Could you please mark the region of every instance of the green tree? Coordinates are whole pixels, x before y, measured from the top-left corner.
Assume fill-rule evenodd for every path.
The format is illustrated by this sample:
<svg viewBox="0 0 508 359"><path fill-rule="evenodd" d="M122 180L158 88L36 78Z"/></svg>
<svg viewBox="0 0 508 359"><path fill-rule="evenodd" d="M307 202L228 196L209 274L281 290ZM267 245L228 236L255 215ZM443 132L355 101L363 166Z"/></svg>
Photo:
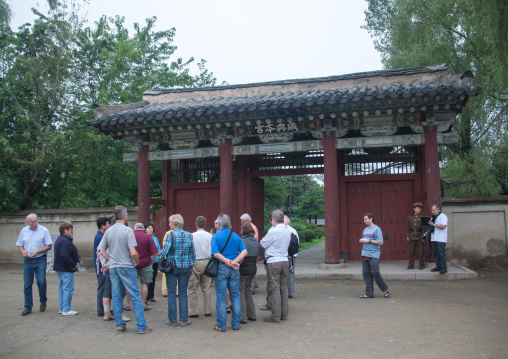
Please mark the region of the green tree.
<svg viewBox="0 0 508 359"><path fill-rule="evenodd" d="M69 113L67 105L69 100L68 94L73 32L78 20L74 15L50 2L50 8L48 16L39 15L33 26L25 25L16 33L4 27L1 40L1 50L2 66L0 98L0 144L2 179L0 186L8 195L2 199L2 208L7 209L28 209L38 205L37 198L42 197L49 179L53 173L59 172L70 166L73 157L69 153L68 142L62 128Z"/></svg>
<svg viewBox="0 0 508 359"><path fill-rule="evenodd" d="M264 202L265 222L267 222L269 213L274 210L282 208L284 205L288 195L287 189L281 181L279 177L263 177L264 181Z"/></svg>
<svg viewBox="0 0 508 359"><path fill-rule="evenodd" d="M301 201L303 196L312 188L319 188L319 184L313 179L313 176L307 175L296 175L292 176L281 176L280 180L286 188L288 192L288 196L285 203L286 211L290 218L293 214L293 210L298 207Z"/></svg>
<svg viewBox="0 0 508 359"><path fill-rule="evenodd" d="M375 46L381 54L385 68L396 68L431 65L446 62L451 72L456 73L472 70L475 75L475 81L483 87L483 91L479 96L469 99L468 105L459 116L455 128L459 135L459 142L455 145L447 146L444 152L442 175L445 185L445 195L499 194L500 189L491 167L492 155L497 152L499 144L507 134L508 100L507 42L508 38L508 8L504 0L369 0L368 11L366 11L366 28L375 39ZM481 164L486 171L478 171L477 166Z"/></svg>
<svg viewBox="0 0 508 359"><path fill-rule="evenodd" d="M307 190L299 202L298 207L296 212L299 217L304 218L314 218L315 216L322 217L324 216L324 187L313 187Z"/></svg>
<svg viewBox="0 0 508 359"><path fill-rule="evenodd" d="M7 25L9 24L12 17L12 11L9 5L5 0L0 0L0 24Z"/></svg>
<svg viewBox="0 0 508 359"><path fill-rule="evenodd" d="M204 59L199 65L199 76L190 75L189 67L194 59L169 61L176 48L172 44L175 30L155 31L155 18L147 19L144 28L135 23L132 37L124 26L124 19L119 16L111 18L103 17L91 27L84 27L83 22L77 15L81 2L77 0L64 1L48 0L50 11L45 15L33 9L37 17L33 24L24 24L17 33L4 26L0 35L1 86L0 91L0 188L5 194L0 201L0 210L94 206L131 205L136 203L137 189L137 164L122 164L122 156L128 149L110 137L98 134L96 130L85 125L85 120L92 118L91 104L95 103L116 104L140 101L142 92L151 88L174 87L189 87L197 84L214 85L216 79L205 67ZM160 171L154 166L153 176L160 176Z"/></svg>

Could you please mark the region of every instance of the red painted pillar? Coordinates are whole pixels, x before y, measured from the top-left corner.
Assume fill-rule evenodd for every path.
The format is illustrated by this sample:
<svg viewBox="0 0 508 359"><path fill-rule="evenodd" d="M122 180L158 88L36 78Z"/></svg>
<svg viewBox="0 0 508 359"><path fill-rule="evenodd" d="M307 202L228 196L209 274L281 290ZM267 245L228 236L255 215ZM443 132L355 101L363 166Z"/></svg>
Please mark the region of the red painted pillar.
<svg viewBox="0 0 508 359"><path fill-rule="evenodd" d="M430 207L434 204L441 206L441 188L439 164L439 159L437 139L437 126L424 126L424 134L425 142L423 150L424 161L423 172L424 184L425 208L424 213L430 212Z"/></svg>
<svg viewBox="0 0 508 359"><path fill-rule="evenodd" d="M161 195L161 199L166 201L165 205L162 206L161 215L162 217L160 223L161 228L159 229L162 233L161 237L169 230L169 226L168 219L170 211L172 203L169 202L169 196L171 177L171 160L164 160L162 166L162 178L161 189L162 193ZM162 240L158 237L161 242L162 245Z"/></svg>
<svg viewBox="0 0 508 359"><path fill-rule="evenodd" d="M337 158L337 151L335 143L335 132L323 133L324 161L324 188L325 210L325 263L340 263L340 236L339 223L340 219L339 206L339 184Z"/></svg>
<svg viewBox="0 0 508 359"><path fill-rule="evenodd" d="M220 160L220 212L223 213L228 214L230 217L234 215L233 212L233 202L234 198L233 187L233 167L232 144L231 140L227 139L225 144L221 143L219 150Z"/></svg>
<svg viewBox="0 0 508 359"><path fill-rule="evenodd" d="M248 190L246 186L246 160L245 156L237 156L236 160L237 164L237 194L238 192L237 199L237 207L240 217L243 213L250 212L250 210L247 210L245 205L246 203L246 194ZM235 228L240 228L241 222L239 217L234 219L233 223Z"/></svg>
<svg viewBox="0 0 508 359"><path fill-rule="evenodd" d="M148 154L149 150L148 146L143 146L141 150L139 150L138 155L138 222L144 223L148 223L150 220L150 164L148 160Z"/></svg>

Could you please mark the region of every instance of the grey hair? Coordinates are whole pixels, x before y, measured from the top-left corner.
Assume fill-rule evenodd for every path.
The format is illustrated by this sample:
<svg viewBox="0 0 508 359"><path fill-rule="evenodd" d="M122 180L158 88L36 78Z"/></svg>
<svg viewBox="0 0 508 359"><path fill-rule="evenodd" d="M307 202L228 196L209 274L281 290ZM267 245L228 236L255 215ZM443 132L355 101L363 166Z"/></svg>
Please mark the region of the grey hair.
<svg viewBox="0 0 508 359"><path fill-rule="evenodd" d="M143 224L141 223L136 223L134 226L134 230L143 230L145 229Z"/></svg>
<svg viewBox="0 0 508 359"><path fill-rule="evenodd" d="M242 220L251 221L252 219L248 213L244 213L240 218Z"/></svg>
<svg viewBox="0 0 508 359"><path fill-rule="evenodd" d="M431 209L433 207L434 207L438 210L441 210L441 207L439 205L436 204L432 205Z"/></svg>
<svg viewBox="0 0 508 359"><path fill-rule="evenodd" d="M219 223L221 228L229 228L230 224L230 219L229 215L225 214L220 214L217 218L216 222Z"/></svg>
<svg viewBox="0 0 508 359"><path fill-rule="evenodd" d="M282 211L280 210L275 210L270 213L270 218L273 219L278 223L284 223L284 215Z"/></svg>
<svg viewBox="0 0 508 359"><path fill-rule="evenodd" d="M28 218L33 217L38 218L36 214L35 213L31 213L26 216L26 220L28 223Z"/></svg>
<svg viewBox="0 0 508 359"><path fill-rule="evenodd" d="M114 209L114 215L117 221L118 220L123 220L125 215L127 214L127 209L123 206L116 206Z"/></svg>

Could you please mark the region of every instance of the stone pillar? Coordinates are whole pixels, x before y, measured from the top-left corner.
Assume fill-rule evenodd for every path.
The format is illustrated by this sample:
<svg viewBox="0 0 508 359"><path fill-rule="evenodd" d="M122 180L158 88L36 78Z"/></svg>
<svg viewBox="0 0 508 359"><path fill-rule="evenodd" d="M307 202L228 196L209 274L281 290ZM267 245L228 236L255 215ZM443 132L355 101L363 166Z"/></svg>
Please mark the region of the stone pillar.
<svg viewBox="0 0 508 359"><path fill-rule="evenodd" d="M323 132L324 162L324 184L325 216L325 263L332 264L340 262L340 234L339 225L340 221L339 200L339 186L337 158L337 151L335 143L335 131L328 134Z"/></svg>
<svg viewBox="0 0 508 359"><path fill-rule="evenodd" d="M139 150L138 155L138 216L137 221L142 223L146 223L150 221L150 164L148 160L148 154L149 150L148 146L143 146L141 150Z"/></svg>
<svg viewBox="0 0 508 359"><path fill-rule="evenodd" d="M234 199L233 188L233 166L232 145L232 141L228 138L225 143L221 143L219 150L220 160L220 212L227 214L231 217L233 216L233 203Z"/></svg>
<svg viewBox="0 0 508 359"><path fill-rule="evenodd" d="M423 168L424 190L424 213L430 212L430 209L433 204L437 204L441 207L441 186L439 164L439 157L437 139L437 127L431 124L430 126L423 126L425 142L423 150L423 161L424 163Z"/></svg>

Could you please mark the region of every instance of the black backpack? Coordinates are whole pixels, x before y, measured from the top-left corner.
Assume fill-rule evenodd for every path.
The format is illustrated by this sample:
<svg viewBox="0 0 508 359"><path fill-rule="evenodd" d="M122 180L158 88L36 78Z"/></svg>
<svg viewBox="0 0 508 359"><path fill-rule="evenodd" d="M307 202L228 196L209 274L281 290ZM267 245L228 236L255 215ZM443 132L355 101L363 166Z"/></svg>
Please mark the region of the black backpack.
<svg viewBox="0 0 508 359"><path fill-rule="evenodd" d="M295 235L292 231L291 233L291 237L290 242L288 248L288 256L291 256L295 255L298 251L299 247L299 243L297 235Z"/></svg>

